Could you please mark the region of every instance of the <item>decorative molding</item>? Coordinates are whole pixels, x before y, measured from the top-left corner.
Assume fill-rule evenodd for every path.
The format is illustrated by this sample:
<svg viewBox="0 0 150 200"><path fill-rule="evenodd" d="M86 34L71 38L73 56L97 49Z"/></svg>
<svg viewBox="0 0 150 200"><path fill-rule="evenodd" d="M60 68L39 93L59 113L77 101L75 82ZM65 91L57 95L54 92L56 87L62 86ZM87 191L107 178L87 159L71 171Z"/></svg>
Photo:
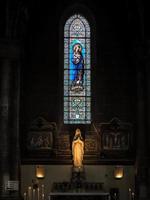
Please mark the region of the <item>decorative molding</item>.
<svg viewBox="0 0 150 200"><path fill-rule="evenodd" d="M55 147L55 151L56 155L62 156L71 155L71 150L70 141L70 137L67 133L66 136L64 133L63 135L59 135L56 139Z"/></svg>
<svg viewBox="0 0 150 200"><path fill-rule="evenodd" d="M42 117L37 117L32 123L29 129L27 136L27 148L30 150L52 150L54 145L54 135L55 135L57 131L57 127L55 122L49 122Z"/></svg>
<svg viewBox="0 0 150 200"><path fill-rule="evenodd" d="M128 123L121 122L118 118L113 118L110 122L106 123L101 123L100 126L101 144L101 153L102 157L107 157L116 158L127 157L131 155L132 155L133 149L133 131L132 124Z"/></svg>
<svg viewBox="0 0 150 200"><path fill-rule="evenodd" d="M85 149L83 163L86 164L129 164L133 164L134 160L133 135L132 124L128 123L124 123L117 118L113 118L112 120L106 123L94 123L94 130L92 124L89 130L85 132L84 137L84 151ZM54 122L49 122L45 119L39 115L32 123L28 130L27 135L24 139L26 149L21 162L25 164L30 163L35 164L39 163L44 164L72 164L72 151L71 153L72 136L68 129L64 130L58 132L57 128L57 124ZM117 144L119 138L123 140L122 136L126 138L123 139L127 139L127 143L123 146L121 143ZM33 141L35 140L35 145L38 140L39 139L43 145L35 146ZM44 140L45 136L48 140L45 146ZM109 146L109 141L113 141L112 145ZM107 138L110 140L106 142Z"/></svg>
<svg viewBox="0 0 150 200"><path fill-rule="evenodd" d="M57 129L56 123L54 122L49 122L45 119L42 117L40 116L38 117L31 123L30 130L39 131L43 130L44 131L45 130L56 131Z"/></svg>

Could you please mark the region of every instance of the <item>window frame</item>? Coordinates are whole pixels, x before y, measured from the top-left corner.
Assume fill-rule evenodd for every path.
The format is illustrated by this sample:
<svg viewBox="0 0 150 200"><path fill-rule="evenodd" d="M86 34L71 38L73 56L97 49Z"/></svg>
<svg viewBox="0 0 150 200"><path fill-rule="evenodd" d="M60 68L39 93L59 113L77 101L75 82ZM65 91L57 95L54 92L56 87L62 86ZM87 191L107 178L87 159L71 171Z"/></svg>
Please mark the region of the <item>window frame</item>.
<svg viewBox="0 0 150 200"><path fill-rule="evenodd" d="M63 66L64 70L63 79L64 77L63 84L64 82L63 93L64 98L63 109L64 107L63 114L63 120L64 124L91 124L91 34L91 29L89 21L88 21L84 15L78 12L73 14L69 16L65 22L64 29L64 64ZM67 69L69 74L69 69L70 62L71 62L69 58L70 52L69 50L70 46L69 46L71 42L69 41L72 40L78 39L77 41L81 42L79 41L85 42L84 47L85 51L84 56L85 62L84 71L86 72L84 75L84 80L86 84L84 84L85 88L85 92L81 99L79 96L81 95L76 94L76 97L74 93L73 98L71 95L69 89L69 75L67 76ZM74 113L77 112L77 109L80 110L77 107L75 112L73 109L72 102L68 101L72 98L74 100L78 100L80 99L82 104L82 100L83 98L83 103L84 105L82 109L84 113L83 112L83 116L79 114L80 119L76 118L74 118L70 116L73 112L74 111ZM80 23L83 23L84 28L85 26L85 31L80 33L82 34L80 35L72 38L69 34L73 34L70 29L70 28L75 21L76 20L80 21ZM68 93L67 95L64 93ZM81 108L80 111L78 112L81 112Z"/></svg>

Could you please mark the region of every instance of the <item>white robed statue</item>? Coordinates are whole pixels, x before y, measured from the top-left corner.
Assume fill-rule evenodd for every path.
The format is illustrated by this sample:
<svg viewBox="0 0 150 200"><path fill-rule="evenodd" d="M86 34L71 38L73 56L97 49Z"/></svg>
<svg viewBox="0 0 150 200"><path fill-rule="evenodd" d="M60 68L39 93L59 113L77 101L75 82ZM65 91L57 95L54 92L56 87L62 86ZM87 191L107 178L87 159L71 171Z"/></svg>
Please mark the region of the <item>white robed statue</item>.
<svg viewBox="0 0 150 200"><path fill-rule="evenodd" d="M74 139L73 137L72 148L73 161L74 167L75 167L79 168L83 166L83 162L84 148L84 144L83 139L81 135L81 132L79 128L77 128L75 134Z"/></svg>

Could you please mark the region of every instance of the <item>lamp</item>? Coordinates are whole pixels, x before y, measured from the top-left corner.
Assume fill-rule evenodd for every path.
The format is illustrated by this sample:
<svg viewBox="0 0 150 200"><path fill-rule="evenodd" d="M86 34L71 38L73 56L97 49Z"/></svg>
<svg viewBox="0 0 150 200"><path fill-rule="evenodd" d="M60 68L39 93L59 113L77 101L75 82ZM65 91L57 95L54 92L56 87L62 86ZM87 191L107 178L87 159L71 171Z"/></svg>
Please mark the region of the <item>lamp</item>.
<svg viewBox="0 0 150 200"><path fill-rule="evenodd" d="M114 170L114 177L115 179L119 179L123 178L124 172L124 170L122 166L116 166Z"/></svg>
<svg viewBox="0 0 150 200"><path fill-rule="evenodd" d="M45 169L43 165L36 165L36 178L41 179L45 177Z"/></svg>

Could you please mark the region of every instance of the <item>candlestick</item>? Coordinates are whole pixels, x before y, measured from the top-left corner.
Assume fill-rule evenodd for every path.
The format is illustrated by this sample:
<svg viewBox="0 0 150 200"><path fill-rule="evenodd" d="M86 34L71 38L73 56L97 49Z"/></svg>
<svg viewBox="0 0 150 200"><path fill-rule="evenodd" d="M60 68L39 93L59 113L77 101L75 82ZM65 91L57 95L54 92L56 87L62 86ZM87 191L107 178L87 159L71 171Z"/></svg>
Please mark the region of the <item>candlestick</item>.
<svg viewBox="0 0 150 200"><path fill-rule="evenodd" d="M37 200L40 200L39 189L38 187L37 190Z"/></svg>
<svg viewBox="0 0 150 200"><path fill-rule="evenodd" d="M41 185L42 194L44 194L44 184Z"/></svg>
<svg viewBox="0 0 150 200"><path fill-rule="evenodd" d="M44 200L44 194L42 194L42 200Z"/></svg>
<svg viewBox="0 0 150 200"><path fill-rule="evenodd" d="M133 191L131 195L132 195L132 200L136 199L135 198L135 193Z"/></svg>
<svg viewBox="0 0 150 200"><path fill-rule="evenodd" d="M27 193L25 191L24 196L24 200L27 200Z"/></svg>
<svg viewBox="0 0 150 200"><path fill-rule="evenodd" d="M131 192L132 192L131 188L129 188L129 200L132 200Z"/></svg>
<svg viewBox="0 0 150 200"><path fill-rule="evenodd" d="M117 195L118 194L114 193L114 199L117 200Z"/></svg>
<svg viewBox="0 0 150 200"><path fill-rule="evenodd" d="M28 200L33 200L31 199L32 197L31 189L32 189L30 185L28 188Z"/></svg>
<svg viewBox="0 0 150 200"><path fill-rule="evenodd" d="M33 189L32 198L32 200L35 200L35 189Z"/></svg>

